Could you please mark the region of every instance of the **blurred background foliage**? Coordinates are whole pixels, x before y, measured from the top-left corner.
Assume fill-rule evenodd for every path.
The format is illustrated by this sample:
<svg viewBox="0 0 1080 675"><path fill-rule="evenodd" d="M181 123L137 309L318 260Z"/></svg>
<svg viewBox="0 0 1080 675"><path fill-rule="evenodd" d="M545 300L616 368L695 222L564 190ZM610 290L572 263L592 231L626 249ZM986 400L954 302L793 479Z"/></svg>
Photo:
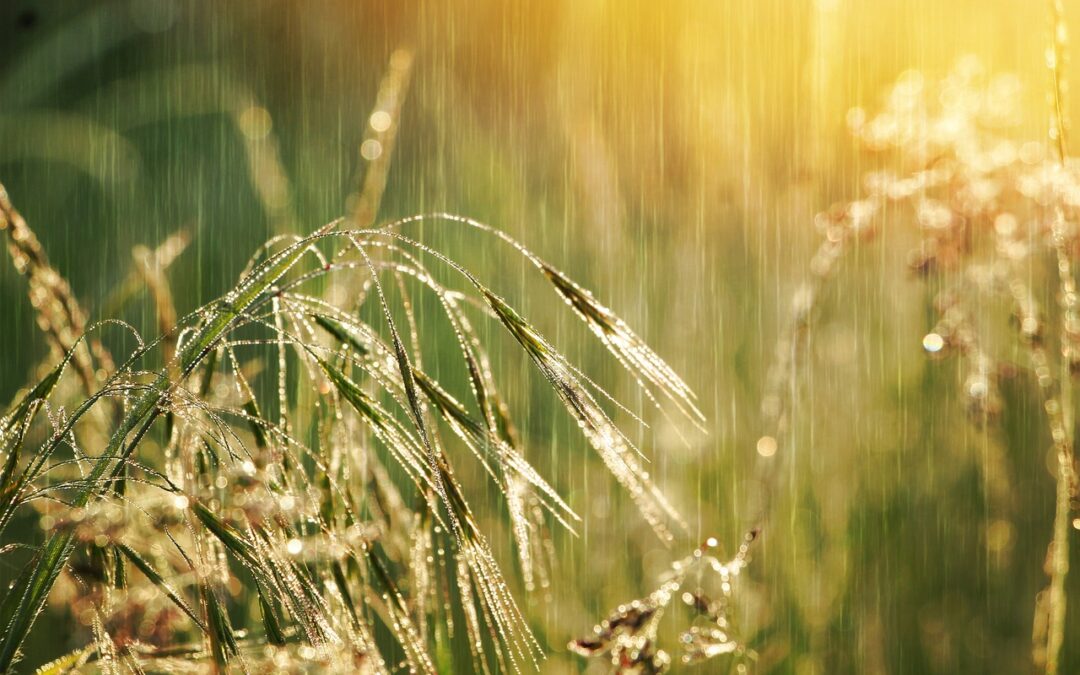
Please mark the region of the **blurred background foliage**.
<svg viewBox="0 0 1080 675"><path fill-rule="evenodd" d="M644 412L652 428L634 431L658 479L691 523L691 532L671 549L662 546L595 460L524 358L494 349L504 391L524 422L529 458L586 518L578 539L558 531L556 584L521 601L549 655L545 673L604 670L566 652L567 639L587 632L612 606L647 592L670 562L709 535L733 552L762 489L751 480L765 377L795 289L816 245L813 215L835 202L858 197L862 174L890 160L862 153L848 137L844 119L849 106L876 107L884 87L909 68L940 75L965 53L977 55L987 72L1013 71L1023 84L1019 139L1044 139L1046 132L1045 9L1022 0L792 0L503 2L499 0L314 2L8 0L0 5L0 179L93 316L100 318L108 295L132 270L132 250L187 227L194 240L169 272L181 314L227 290L257 245L278 232L308 232L353 208L366 164L359 150L380 83L394 49L414 49L415 62L379 220L432 211L461 213L503 228L558 265L620 313L698 391L711 433L684 443L663 418L650 412L623 373L506 250L471 234L426 224L424 237L476 270L610 391ZM1046 582L1042 564L1051 529L1054 490L1036 392L1023 376L1005 383L1005 413L997 427L979 431L965 418L953 362L930 363L919 346L933 322L930 287L909 275L904 260L917 235L902 218L887 218L878 240L859 246L828 289L805 366L782 488L738 600L762 672L1022 672L1030 670L1033 599ZM11 400L47 353L21 280L8 264L0 265L0 399ZM28 646L31 665L85 643L85 629L55 610L40 622ZM1080 667L1080 592L1073 591L1063 672ZM480 507L497 551L508 570L514 561L499 511ZM154 334L153 306L145 302L126 308L124 318ZM986 485L1004 479L1013 497L1004 510L991 505ZM1004 464L990 470L984 459L992 436L1006 439Z"/></svg>

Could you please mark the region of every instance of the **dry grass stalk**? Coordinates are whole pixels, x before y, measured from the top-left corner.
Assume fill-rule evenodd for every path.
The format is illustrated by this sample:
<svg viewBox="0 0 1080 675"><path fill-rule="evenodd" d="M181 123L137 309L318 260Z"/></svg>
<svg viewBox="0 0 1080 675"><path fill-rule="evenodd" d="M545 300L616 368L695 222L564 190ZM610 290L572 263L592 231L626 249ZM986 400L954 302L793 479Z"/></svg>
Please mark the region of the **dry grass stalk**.
<svg viewBox="0 0 1080 675"><path fill-rule="evenodd" d="M384 192L400 123L400 118L412 71L414 56L410 49L400 47L391 54L388 69L379 87L375 105L368 119L360 149L362 165L366 167L359 193L354 197L355 202L351 210L353 223L359 230L371 226L377 218L382 196Z"/></svg>
<svg viewBox="0 0 1080 675"><path fill-rule="evenodd" d="M55 352L54 359L73 350L72 364L87 395L97 390L97 377L90 348L79 342L86 330L86 315L66 279L50 265L46 254L38 239L19 212L15 210L5 189L0 185L0 228L7 236L8 250L16 270L27 277L29 298L37 314L38 325L46 335Z"/></svg>

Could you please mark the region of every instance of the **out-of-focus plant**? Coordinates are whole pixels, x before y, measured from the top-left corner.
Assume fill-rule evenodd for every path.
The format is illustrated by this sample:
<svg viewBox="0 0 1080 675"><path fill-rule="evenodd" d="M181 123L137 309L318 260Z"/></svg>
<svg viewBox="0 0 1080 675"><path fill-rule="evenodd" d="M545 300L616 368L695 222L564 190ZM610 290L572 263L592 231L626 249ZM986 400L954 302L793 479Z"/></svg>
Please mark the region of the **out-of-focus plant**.
<svg viewBox="0 0 1080 675"><path fill-rule="evenodd" d="M765 432L757 442L757 484L764 490L746 538L731 561L724 564L709 554L715 539L671 567L656 592L619 608L589 636L571 643L570 648L586 656L606 655L617 672L657 672L666 670L671 658L655 645L660 617L671 599L679 596L696 611L692 626L680 635L683 663L724 655L741 671L754 656L752 635L739 635L734 631L739 577L760 534L768 534L769 504L776 489L791 421L790 412L800 384L797 374L823 287L834 276L845 252L892 222L916 229L919 245L907 255L910 271L934 290L933 310L938 317L921 342L925 353L935 361L952 356L959 360L960 383L968 419L987 435L984 456L972 460L982 466L990 508L1007 517L1012 492L1002 468L1005 438L994 429L1003 407L998 379L1024 373L1041 399L1045 425L1053 445L1057 484L1052 538L1045 555L1047 586L1035 599L1032 661L1049 673L1058 673L1065 632L1065 597L1070 539L1080 527L1080 495L1074 451L1075 383L1080 374L1080 300L1074 275L1080 248L1080 164L1068 156L1063 73L1066 36L1059 4L1053 2L1054 30L1047 58L1051 73L1049 143L1016 139L1021 82L1013 75L988 76L976 58L966 56L938 83L913 70L902 74L886 95L882 109L873 115L858 107L848 112L848 126L861 147L890 167L865 174L863 198L820 213L814 223L823 239L810 264L810 279L795 292L787 331L779 340L760 409ZM996 296L1011 306L1012 338L998 339L1002 328L978 313L982 301ZM720 603L703 599L701 574L687 577L687 570L699 568L718 579L723 592ZM1019 451L1039 464L1044 456L1036 447Z"/></svg>

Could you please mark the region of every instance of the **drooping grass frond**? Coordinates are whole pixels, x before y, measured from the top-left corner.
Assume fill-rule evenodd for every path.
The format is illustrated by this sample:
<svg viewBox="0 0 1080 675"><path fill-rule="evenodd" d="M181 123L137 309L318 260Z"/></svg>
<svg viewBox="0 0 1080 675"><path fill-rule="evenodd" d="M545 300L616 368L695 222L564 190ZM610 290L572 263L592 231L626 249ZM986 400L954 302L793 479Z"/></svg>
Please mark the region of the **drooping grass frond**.
<svg viewBox="0 0 1080 675"><path fill-rule="evenodd" d="M542 655L467 498L472 488L454 466L473 460L502 495L526 589L550 584L548 524L570 527L579 517L559 493L532 465L496 383L497 376L465 309L472 306L501 325L532 360L619 482L627 488L650 524L667 540L680 519L645 469L645 461L603 410L593 385L500 296L457 263L390 227L342 230L334 223L307 237L278 237L258 252L232 292L185 316L176 316L163 272L183 240L167 241L156 255L143 251L140 273L150 286L163 336L139 345L81 401L54 401L54 388L83 340L74 334L62 363L3 416L2 531L16 513L36 513L49 536L0 605L0 671L17 664L22 643L57 586L79 598L71 608L91 626L94 642L79 657L102 669L155 669L181 654L216 669L260 670L268 663L350 664L363 672L437 672L431 640L462 618L473 668L518 671L535 667ZM559 273L553 284L578 300L572 305L627 368L652 370L638 379L690 403L685 385L610 312ZM471 397L461 401L425 369L419 335L431 328L414 309L411 285L435 299L455 338ZM86 445L80 423L92 410L124 400L103 448ZM343 275L356 287L351 297L337 304L316 291L323 277ZM427 266L427 258L465 275L469 292L447 289ZM150 620L161 627L151 641L131 637ZM40 430L33 413L48 409L51 430ZM362 303L375 303L376 323L363 319ZM137 588L143 604L131 604Z"/></svg>
<svg viewBox="0 0 1080 675"><path fill-rule="evenodd" d="M581 287L556 268L506 233L474 219L445 213L437 213L400 220L394 227L403 227L415 222L442 221L464 225L492 235L510 245L543 274L559 295L630 374L653 403L657 403L653 389L660 392L672 402L680 413L700 427L704 417L695 403L696 398L689 386L612 311L602 304L587 290Z"/></svg>

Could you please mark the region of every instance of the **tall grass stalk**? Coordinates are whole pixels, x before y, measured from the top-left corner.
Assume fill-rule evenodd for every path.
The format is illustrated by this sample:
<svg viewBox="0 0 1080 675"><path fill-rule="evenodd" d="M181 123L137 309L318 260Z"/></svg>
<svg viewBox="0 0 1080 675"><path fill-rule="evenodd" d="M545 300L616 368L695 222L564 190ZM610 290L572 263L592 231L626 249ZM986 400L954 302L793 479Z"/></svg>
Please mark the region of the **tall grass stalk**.
<svg viewBox="0 0 1080 675"><path fill-rule="evenodd" d="M1073 448L1073 408L1072 379L1080 363L1080 303L1067 239L1064 206L1059 198L1053 205L1053 242L1059 281L1058 295L1061 306L1061 330L1064 367L1061 376L1061 427L1054 436L1058 460L1058 470L1053 537L1048 555L1051 578L1049 593L1049 623L1046 651L1046 672L1050 675L1059 673L1059 657L1064 640L1066 613L1066 581L1069 569L1069 541L1070 517L1074 504L1080 504L1080 488L1077 484ZM1052 82L1050 138L1055 144L1059 164L1064 171L1069 156L1066 126L1065 76L1067 45L1067 30L1062 0L1051 0L1051 43L1047 60Z"/></svg>
<svg viewBox="0 0 1080 675"><path fill-rule="evenodd" d="M229 294L179 319L167 311L166 286L158 279L158 323L166 334L140 345L65 415L51 418L53 428L36 447L28 444L35 410L58 406L49 395L85 339L72 333L63 362L5 415L1 529L18 513L41 509L48 535L0 606L0 671L9 672L19 660L21 646L60 580L69 578L90 600L95 641L68 660L160 664L180 653L218 669L309 663L375 672L396 670L380 632L388 630L412 670L435 672L430 636L450 629L454 616L463 611L475 667L486 668L489 658L511 671L535 662L540 653L466 499L449 442L438 429L451 431L503 494L526 570L545 520L570 525L578 516L529 464L494 384L496 379L463 307L474 304L503 326L541 371L582 431L661 536L670 537L669 523L682 523L646 472L639 456L597 402L598 391L516 310L465 268L403 232L423 222L463 225L500 237L533 264L655 401L665 398L677 409L695 411L686 385L607 308L523 245L481 222L441 214L411 218L376 228L341 229L338 223L264 247ZM436 296L461 350L475 414L421 367L418 334L423 329L404 292L398 308L381 278ZM131 611L133 588L149 583L165 604L180 610L154 646L131 641L120 612ZM238 354L243 350L274 353L279 373L277 421L273 419ZM97 454L81 449L79 421L108 400L123 404L104 449ZM240 582L257 596L262 628L232 625L238 612L222 586ZM358 282L343 308L307 292L316 282L346 272ZM298 412L291 409L288 370L306 383L311 442L303 442ZM449 291L428 260L465 280L465 289ZM8 204L2 221L9 234L30 229ZM382 326L360 318L364 297L375 303ZM76 573L85 559L97 568L98 581ZM402 536L427 544L405 546ZM408 332L398 327L403 308Z"/></svg>

